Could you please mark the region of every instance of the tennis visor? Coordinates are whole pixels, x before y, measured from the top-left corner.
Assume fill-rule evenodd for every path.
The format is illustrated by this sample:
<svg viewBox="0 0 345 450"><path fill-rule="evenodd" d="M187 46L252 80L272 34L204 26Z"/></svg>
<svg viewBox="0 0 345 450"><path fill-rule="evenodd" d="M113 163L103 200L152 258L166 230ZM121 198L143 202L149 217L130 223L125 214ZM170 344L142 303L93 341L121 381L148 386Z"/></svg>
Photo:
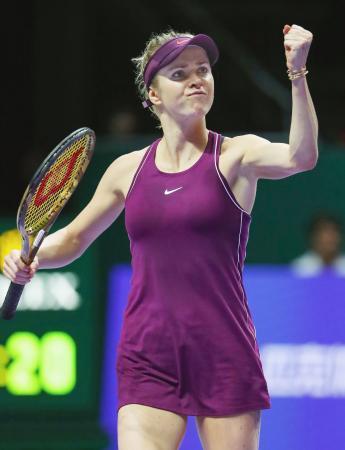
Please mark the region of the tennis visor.
<svg viewBox="0 0 345 450"><path fill-rule="evenodd" d="M207 35L203 34L198 34L193 37L179 36L170 40L161 46L151 57L146 65L144 72L144 80L146 88L148 89L154 77L159 70L167 65L178 57L187 46L192 45L198 46L204 49L208 56L211 66L215 64L219 57L219 51L213 39ZM147 100L142 103L145 108L151 106L149 100Z"/></svg>

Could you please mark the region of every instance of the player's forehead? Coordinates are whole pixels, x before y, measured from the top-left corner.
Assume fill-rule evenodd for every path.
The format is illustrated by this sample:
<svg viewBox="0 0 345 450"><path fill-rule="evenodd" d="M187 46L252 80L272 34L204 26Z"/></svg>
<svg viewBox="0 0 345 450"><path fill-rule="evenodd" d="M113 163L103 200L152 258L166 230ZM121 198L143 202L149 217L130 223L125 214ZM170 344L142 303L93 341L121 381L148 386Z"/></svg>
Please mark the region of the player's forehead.
<svg viewBox="0 0 345 450"><path fill-rule="evenodd" d="M205 50L198 46L194 45L190 45L185 48L177 57L164 68L168 70L174 67L186 65L190 64L194 64L209 63L209 59Z"/></svg>

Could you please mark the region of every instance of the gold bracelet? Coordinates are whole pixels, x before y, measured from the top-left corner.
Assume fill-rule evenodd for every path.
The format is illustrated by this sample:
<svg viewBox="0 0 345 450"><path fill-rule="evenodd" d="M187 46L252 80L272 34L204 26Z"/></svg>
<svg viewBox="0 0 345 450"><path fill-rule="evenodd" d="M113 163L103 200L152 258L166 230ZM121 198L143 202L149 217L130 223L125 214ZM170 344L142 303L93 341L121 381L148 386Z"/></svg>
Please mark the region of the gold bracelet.
<svg viewBox="0 0 345 450"><path fill-rule="evenodd" d="M299 70L294 71L289 69L287 71L288 77L290 80L294 80L301 77L305 77L308 73L309 71L305 68L307 67L303 67Z"/></svg>

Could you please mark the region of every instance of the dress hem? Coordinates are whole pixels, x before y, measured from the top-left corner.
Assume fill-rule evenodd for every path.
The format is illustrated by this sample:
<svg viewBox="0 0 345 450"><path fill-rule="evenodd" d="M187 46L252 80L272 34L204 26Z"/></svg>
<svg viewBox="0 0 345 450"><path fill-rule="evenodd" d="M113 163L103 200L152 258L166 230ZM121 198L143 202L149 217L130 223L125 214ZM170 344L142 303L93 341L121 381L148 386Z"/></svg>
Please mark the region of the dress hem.
<svg viewBox="0 0 345 450"><path fill-rule="evenodd" d="M216 417L238 414L252 411L257 410L271 409L271 404L267 403L260 403L252 404L235 408L230 408L225 412L214 413L200 412L191 412L184 409L174 408L169 408L163 405L154 402L132 401L127 401L129 402L120 403L117 408L117 413L121 407L130 404L137 404L165 410L171 412L184 415L191 416Z"/></svg>

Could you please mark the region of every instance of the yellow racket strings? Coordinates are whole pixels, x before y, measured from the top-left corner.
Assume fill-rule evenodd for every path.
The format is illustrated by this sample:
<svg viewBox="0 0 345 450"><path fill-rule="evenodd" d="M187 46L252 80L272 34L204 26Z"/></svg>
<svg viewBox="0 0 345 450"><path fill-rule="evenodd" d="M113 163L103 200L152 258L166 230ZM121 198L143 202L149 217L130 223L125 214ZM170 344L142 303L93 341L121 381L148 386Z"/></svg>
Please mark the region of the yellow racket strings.
<svg viewBox="0 0 345 450"><path fill-rule="evenodd" d="M24 228L28 234L35 234L41 229L45 227L60 210L76 187L86 167L88 160L88 148L91 137L86 134L75 141L56 159L47 172L36 189L27 209Z"/></svg>

